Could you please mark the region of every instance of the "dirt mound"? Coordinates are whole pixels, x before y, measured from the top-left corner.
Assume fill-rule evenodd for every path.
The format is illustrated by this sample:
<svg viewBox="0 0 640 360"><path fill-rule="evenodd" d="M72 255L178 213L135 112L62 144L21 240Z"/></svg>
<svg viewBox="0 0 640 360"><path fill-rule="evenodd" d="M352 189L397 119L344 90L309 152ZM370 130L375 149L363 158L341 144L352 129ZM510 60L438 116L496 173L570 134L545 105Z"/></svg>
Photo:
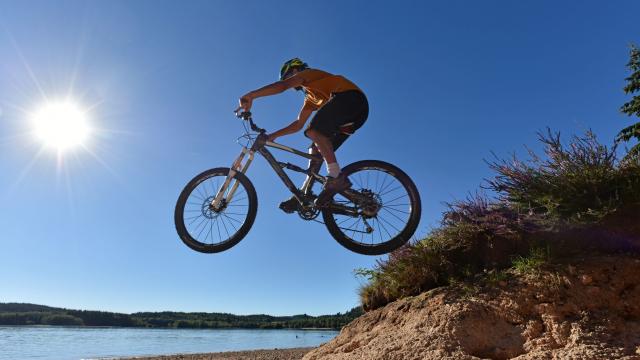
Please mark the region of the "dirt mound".
<svg viewBox="0 0 640 360"><path fill-rule="evenodd" d="M487 285L463 285L438 288L414 297L402 299L365 314L345 327L337 338L307 354L303 360L381 359L392 360L435 359L640 359L640 257L621 255L566 260L563 264L549 265L538 272L525 275L512 274L504 280Z"/></svg>

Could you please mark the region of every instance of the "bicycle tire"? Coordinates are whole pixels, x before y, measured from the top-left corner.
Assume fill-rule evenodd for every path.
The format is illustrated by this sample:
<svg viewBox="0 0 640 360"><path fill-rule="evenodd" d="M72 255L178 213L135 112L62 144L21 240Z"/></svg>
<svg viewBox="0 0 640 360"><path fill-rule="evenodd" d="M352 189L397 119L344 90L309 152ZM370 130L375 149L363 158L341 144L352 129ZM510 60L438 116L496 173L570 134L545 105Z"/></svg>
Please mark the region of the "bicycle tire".
<svg viewBox="0 0 640 360"><path fill-rule="evenodd" d="M407 222L403 229L395 236L388 240L375 245L368 245L357 241L345 234L337 223L333 213L330 207L322 209L323 220L329 232L336 241L346 248L354 252L365 255L380 255L388 253L400 247L410 240L417 228L420 220L421 212L421 199L417 188L409 176L396 166L386 162L375 160L363 160L351 164L342 169L343 175L347 177L362 170L373 169L380 170L394 177L404 187L408 194L410 201L410 214ZM331 194L331 199L335 196Z"/></svg>
<svg viewBox="0 0 640 360"><path fill-rule="evenodd" d="M180 238L189 248L202 253L217 253L227 250L240 242L247 234L254 223L257 212L258 201L256 192L252 183L243 173L237 172L233 178L238 181L243 188L247 195L248 203L248 208L246 217L239 229L225 240L215 244L208 244L197 240L188 231L184 221L185 215L185 206L189 197L199 184L215 176L227 176L230 169L221 167L207 170L199 174L189 181L180 194L177 201L174 214L174 220L176 229Z"/></svg>

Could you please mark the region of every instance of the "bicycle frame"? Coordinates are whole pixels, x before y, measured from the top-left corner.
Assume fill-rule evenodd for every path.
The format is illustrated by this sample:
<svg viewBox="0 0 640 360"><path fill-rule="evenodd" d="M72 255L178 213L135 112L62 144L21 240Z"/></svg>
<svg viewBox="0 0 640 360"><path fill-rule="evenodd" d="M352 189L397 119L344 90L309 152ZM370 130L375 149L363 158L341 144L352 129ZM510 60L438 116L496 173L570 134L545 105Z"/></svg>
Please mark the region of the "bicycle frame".
<svg viewBox="0 0 640 360"><path fill-rule="evenodd" d="M283 169L285 168L308 175L314 180L323 183L326 181L326 177L320 175L310 169L306 170L295 165L278 161L266 147L269 147L285 151L304 158L320 162L324 161L319 154L309 154L284 145L273 142L267 140L267 136L264 132L260 132L250 148L243 146L240 154L232 164L228 175L225 181L218 191L211 203L212 209L221 209L223 198L227 204L230 203L239 185L237 181L229 188L232 180L237 172L245 174L254 158L254 154L257 152L263 156L286 186L298 200L301 204L305 204L306 198L305 193L296 186ZM248 154L248 157L243 165L243 161Z"/></svg>

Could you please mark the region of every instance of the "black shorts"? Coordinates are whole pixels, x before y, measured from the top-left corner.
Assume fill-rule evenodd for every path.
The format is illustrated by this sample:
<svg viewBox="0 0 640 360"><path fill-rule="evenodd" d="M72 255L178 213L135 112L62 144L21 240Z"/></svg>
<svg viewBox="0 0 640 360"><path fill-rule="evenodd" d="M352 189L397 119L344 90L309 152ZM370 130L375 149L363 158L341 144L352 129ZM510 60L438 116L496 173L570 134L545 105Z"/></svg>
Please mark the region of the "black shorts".
<svg viewBox="0 0 640 360"><path fill-rule="evenodd" d="M305 133L309 129L315 130L326 136L331 140L334 150L337 150L342 144L352 133L363 125L367 119L369 110L367 98L363 93L357 90L350 90L343 92L337 93L332 96L328 102L319 109L311 121Z"/></svg>

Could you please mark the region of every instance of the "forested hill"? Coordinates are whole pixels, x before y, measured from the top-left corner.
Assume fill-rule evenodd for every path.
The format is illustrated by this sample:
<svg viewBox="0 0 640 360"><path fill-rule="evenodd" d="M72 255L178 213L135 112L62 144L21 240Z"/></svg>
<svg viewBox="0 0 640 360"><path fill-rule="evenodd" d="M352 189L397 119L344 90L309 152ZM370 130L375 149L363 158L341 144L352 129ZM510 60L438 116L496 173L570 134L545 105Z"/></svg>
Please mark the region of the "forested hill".
<svg viewBox="0 0 640 360"><path fill-rule="evenodd" d="M311 316L305 314L290 316L250 315L237 315L222 313L208 313L200 312L196 313L174 312L144 312L129 314L97 311L75 310L24 303L0 303L0 325L52 325L97 326L143 327L162 328L233 328L256 329L290 329L313 328L326 328L339 329L363 313L360 308L354 308L347 312L333 315Z"/></svg>

